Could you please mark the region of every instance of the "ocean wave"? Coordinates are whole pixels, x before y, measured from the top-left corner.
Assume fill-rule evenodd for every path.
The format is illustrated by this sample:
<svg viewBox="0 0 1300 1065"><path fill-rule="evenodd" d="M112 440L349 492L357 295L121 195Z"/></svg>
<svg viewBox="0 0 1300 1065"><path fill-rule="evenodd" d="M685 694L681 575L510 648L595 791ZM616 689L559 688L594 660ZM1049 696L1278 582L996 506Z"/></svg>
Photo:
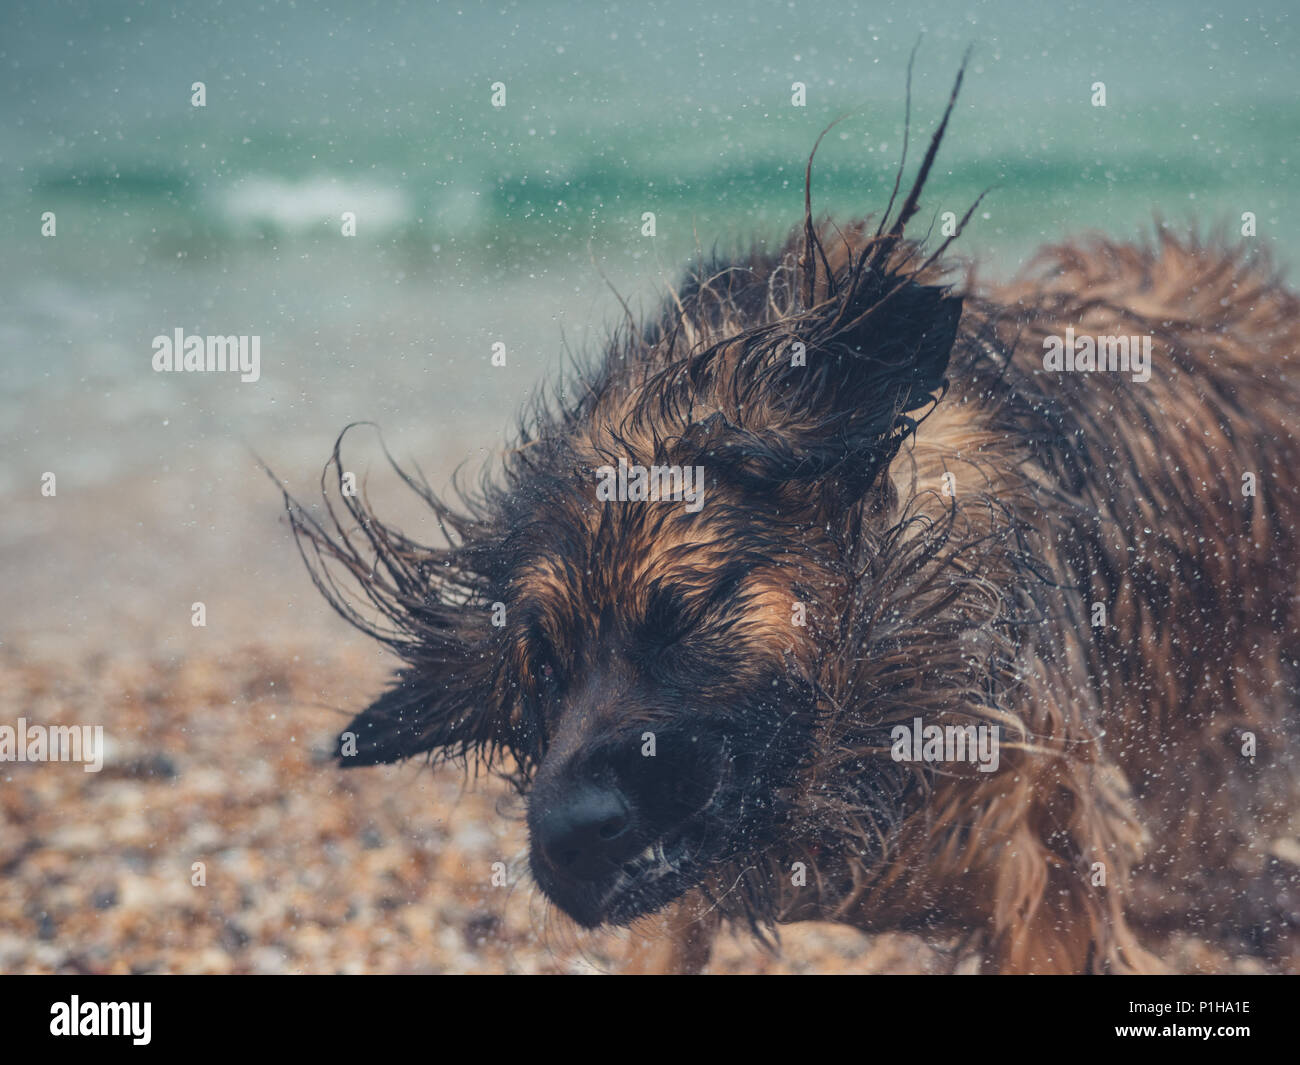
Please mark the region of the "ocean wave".
<svg viewBox="0 0 1300 1065"><path fill-rule="evenodd" d="M440 182L433 188L395 183L385 184L326 174L295 178L257 172L207 196L203 209L214 236L237 241L271 235L280 238L338 235L346 211L355 215L357 237L413 238L435 242L445 238L471 237L511 218L512 212L498 203L491 184L476 185L473 181Z"/></svg>
<svg viewBox="0 0 1300 1065"><path fill-rule="evenodd" d="M215 196L217 211L231 234L274 232L292 234L303 234L343 225L343 215L354 214L358 233L385 234L401 231L412 222L414 212L410 196L401 188L321 174L296 180L268 174L252 174L217 192Z"/></svg>

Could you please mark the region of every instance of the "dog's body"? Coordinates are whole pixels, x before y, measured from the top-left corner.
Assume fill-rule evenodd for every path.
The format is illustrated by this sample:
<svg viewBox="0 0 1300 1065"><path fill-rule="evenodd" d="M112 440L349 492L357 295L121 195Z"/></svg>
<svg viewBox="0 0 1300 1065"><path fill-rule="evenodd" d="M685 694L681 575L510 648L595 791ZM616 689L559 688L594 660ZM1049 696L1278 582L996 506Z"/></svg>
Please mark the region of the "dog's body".
<svg viewBox="0 0 1300 1065"><path fill-rule="evenodd" d="M557 408L533 417L500 477L459 512L417 484L448 533L445 549L409 543L353 498L332 532L292 507L311 560L342 562L396 629L371 629L314 569L333 602L407 658L397 686L353 722L354 766L428 753L506 759L504 772L528 795L533 874L544 892L582 925L628 924L655 912L668 931L658 968L698 970L721 920L762 927L810 918L959 938L1004 973L1155 968L1131 928L1209 922L1286 952L1288 905L1266 870L1270 842L1295 833L1296 791L1286 760L1297 714L1300 531L1299 304L1258 258L1161 234L1149 250L1097 242L1051 249L1027 280L981 295L954 296L939 265L902 237L943 128L892 226L807 227L783 249L701 272L676 294L660 320L611 342L603 366L571 383ZM1151 337L1151 374L1046 371L1044 340L1073 335ZM897 728L996 725L1002 746L997 767L900 759ZM702 470L705 493L698 509L677 499L598 496L596 470L620 465Z"/></svg>
<svg viewBox="0 0 1300 1065"><path fill-rule="evenodd" d="M786 888L780 919L828 918L870 930L986 932L987 957L999 972L1159 969L1132 935L1125 913L1150 928L1214 928L1294 962L1295 873L1270 859L1269 844L1296 832L1295 738L1298 715L1300 452L1294 429L1300 404L1300 302L1245 252L1175 240L1163 230L1151 249L1092 241L1048 250L1029 279L968 303L948 369L950 389L889 468L875 536L918 522L890 548L906 556L908 541L950 528L956 543L936 556L934 580L964 591L904 639L903 656L889 638L863 642L864 654L829 691L864 693L845 707L852 720L906 720L922 705L937 717L985 714L1025 743L996 774L931 779L927 796L892 834L889 860L863 877L850 858L838 889ZM1152 334L1158 361L1148 383L1115 373L1045 374L1043 338L1078 335ZM952 675L971 633L1000 629L1018 614L996 710L928 691ZM688 971L701 957L700 933L688 917L710 905L692 898L667 920L656 967ZM890 559L874 538L866 540L865 568L888 570ZM853 757L862 747L826 742L817 758ZM814 828L807 851L786 847L777 866L818 851ZM1248 495L1246 473L1269 494ZM939 576L961 556L960 576ZM862 613L885 611L868 596Z"/></svg>

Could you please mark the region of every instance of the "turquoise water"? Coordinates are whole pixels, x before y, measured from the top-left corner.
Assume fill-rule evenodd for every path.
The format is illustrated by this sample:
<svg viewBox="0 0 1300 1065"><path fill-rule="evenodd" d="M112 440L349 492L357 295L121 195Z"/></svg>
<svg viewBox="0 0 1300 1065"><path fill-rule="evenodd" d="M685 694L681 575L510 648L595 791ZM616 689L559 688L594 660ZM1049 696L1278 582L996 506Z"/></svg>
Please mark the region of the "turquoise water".
<svg viewBox="0 0 1300 1065"><path fill-rule="evenodd" d="M100 250L100 268L125 244L138 255L209 258L241 247L334 241L340 210L360 214L359 241L386 246L424 267L548 265L571 245L632 254L643 209L661 216L659 249L677 257L702 243L778 235L797 216L804 158L818 130L837 113L854 113L829 139L817 176L818 202L838 214L868 211L886 195L899 152L906 53L924 30L915 79L917 141L931 128L964 48L975 48L971 72L932 190L932 206L958 207L987 185L1000 186L970 243L1009 252L1065 229L1096 225L1132 230L1155 208L1206 218L1254 208L1279 240L1293 235L1297 133L1297 32L1286 2L1220 15L1221 5L1188 3L1145 14L1128 5L911 4L882 16L854 4L732 4L713 10L691 2L616 6L538 2L491 9L472 5L290 7L258 4L182 5L176 17L145 4L37 5L5 14L4 237L27 248L35 231L24 211L57 210ZM1107 83L1107 107L1089 105L1092 82ZM208 106L191 107L189 85L207 84ZM791 82L807 84L807 106L791 107ZM507 84L506 107L492 108L490 85Z"/></svg>
<svg viewBox="0 0 1300 1065"><path fill-rule="evenodd" d="M917 223L923 225L994 187L960 244L996 274L1013 272L1041 243L1090 228L1135 237L1159 214L1176 223L1231 223L1255 211L1260 235L1289 264L1300 235L1300 40L1291 4L1174 3L1143 10L1127 2L1029 5L1013 3L537 3L509 4L7 3L0 18L0 281L6 296L0 340L0 498L27 502L43 470L121 505L141 477L182 501L216 493L275 509L246 459L251 446L293 477L316 471L337 428L354 417L380 420L399 453L419 457L436 481L458 460L491 457L515 408L574 348L593 347L622 313L606 278L637 308L652 308L695 250L779 239L801 217L803 164L817 134L837 114L852 114L825 139L814 174L815 207L843 218L881 209L901 152L906 59L918 37L910 167L918 163L966 47L974 49L965 87ZM152 373L150 339L176 329L262 337L259 383ZM12 560L40 526L16 517L2 543ZM136 527L166 531L165 521L142 504ZM489 366L490 346L507 344L507 369ZM191 106L192 82L206 83L206 107ZM356 213L357 236L341 235L342 212ZM1095 81L1106 83L1107 107L1090 105ZM43 213L55 213L57 236L40 235ZM791 106L794 81L806 85L806 107ZM656 214L656 237L640 234L645 211ZM506 84L506 106L490 102L496 81Z"/></svg>

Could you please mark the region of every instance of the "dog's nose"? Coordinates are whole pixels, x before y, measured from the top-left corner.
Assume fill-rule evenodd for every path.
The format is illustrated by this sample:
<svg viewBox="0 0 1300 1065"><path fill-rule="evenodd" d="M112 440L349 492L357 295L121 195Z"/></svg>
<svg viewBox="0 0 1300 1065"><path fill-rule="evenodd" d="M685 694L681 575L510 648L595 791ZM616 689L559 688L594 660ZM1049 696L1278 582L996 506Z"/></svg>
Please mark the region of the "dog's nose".
<svg viewBox="0 0 1300 1065"><path fill-rule="evenodd" d="M608 874L623 856L632 819L627 803L618 789L601 786L584 786L571 792L562 800L547 810L537 823L537 844L550 865L563 875L577 879L596 879Z"/></svg>

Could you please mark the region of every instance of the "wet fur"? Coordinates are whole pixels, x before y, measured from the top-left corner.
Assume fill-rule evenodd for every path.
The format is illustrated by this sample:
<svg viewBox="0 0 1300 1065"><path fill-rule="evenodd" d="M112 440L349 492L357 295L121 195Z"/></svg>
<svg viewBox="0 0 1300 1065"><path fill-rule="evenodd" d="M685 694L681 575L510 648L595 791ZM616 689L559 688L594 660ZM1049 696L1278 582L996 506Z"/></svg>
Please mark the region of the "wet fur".
<svg viewBox="0 0 1300 1065"><path fill-rule="evenodd" d="M1258 251L1159 232L1147 247L1090 240L1049 248L1019 282L985 291L904 236L947 123L947 113L911 189L873 225L805 224L783 248L696 270L655 320L616 334L599 364L576 373L526 417L501 469L453 504L404 471L444 528L444 547L415 544L374 515L362 498L333 495L324 521L291 502L289 512L314 578L344 616L389 645L406 663L393 688L354 721L358 766L422 754L492 766L526 792L553 740L539 646L559 674L578 669L596 633L617 630L633 641L677 626L672 678L764 768L753 781L771 815L735 823L702 881L665 917L678 950L662 967L698 969L720 919L763 931L792 920L819 919L954 938L1002 972L1122 971L1160 967L1133 930L1212 925L1285 956L1294 930L1268 842L1295 834L1294 773L1288 768L1297 704L1300 447L1295 435L1300 306ZM889 756L891 725L996 723L1004 737L1000 771L896 764ZM618 461L704 465L709 494L698 516L673 503L597 505L592 469ZM1117 373L1045 374L1042 339L1072 326L1081 334L1152 334L1155 354L1148 384ZM612 708L607 728L674 727L651 707ZM1239 754L1243 731L1259 738L1253 763ZM489 624L494 602L507 603L510 625ZM1241 474L1257 474L1259 495L1242 497ZM792 342L806 345L807 366L791 367ZM791 625L792 604L806 604L808 627ZM793 863L808 867L808 886L791 886ZM1092 604L1106 605L1107 626L1091 625ZM771 677L776 691L763 703L751 698Z"/></svg>

